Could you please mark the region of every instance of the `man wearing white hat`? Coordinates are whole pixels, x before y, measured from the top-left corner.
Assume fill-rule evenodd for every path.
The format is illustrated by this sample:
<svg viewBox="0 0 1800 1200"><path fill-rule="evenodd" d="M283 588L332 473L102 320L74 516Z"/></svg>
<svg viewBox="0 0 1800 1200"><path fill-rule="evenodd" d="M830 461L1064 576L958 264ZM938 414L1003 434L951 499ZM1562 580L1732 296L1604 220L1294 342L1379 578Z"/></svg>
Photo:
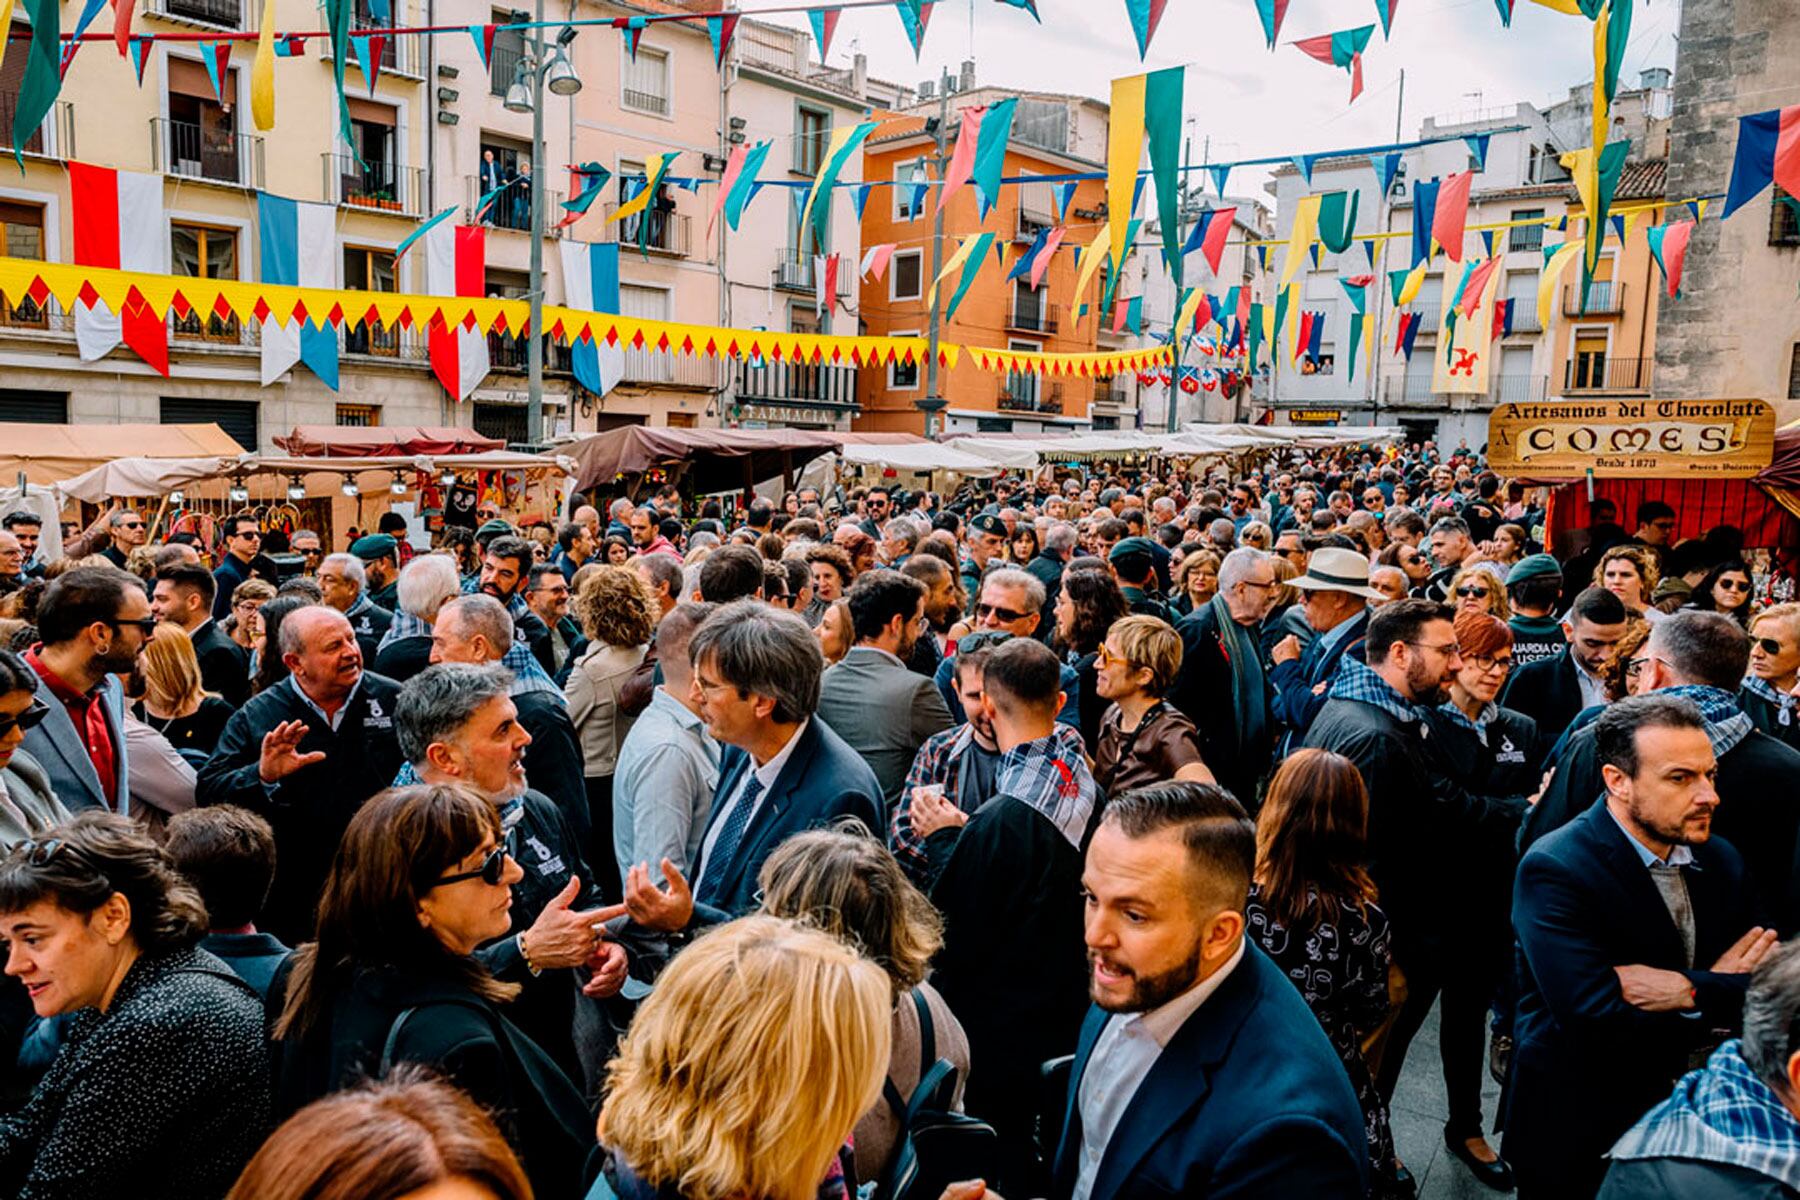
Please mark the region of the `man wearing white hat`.
<svg viewBox="0 0 1800 1200"><path fill-rule="evenodd" d="M1312 552L1306 572L1288 582L1304 592L1304 616L1317 635L1302 653L1298 638L1291 634L1273 647L1270 680L1276 689L1270 712L1287 727L1281 747L1283 754L1298 743L1325 702L1343 656L1349 652L1360 658L1372 602L1383 603L1383 595L1369 585L1369 559L1354 550L1326 547Z"/></svg>

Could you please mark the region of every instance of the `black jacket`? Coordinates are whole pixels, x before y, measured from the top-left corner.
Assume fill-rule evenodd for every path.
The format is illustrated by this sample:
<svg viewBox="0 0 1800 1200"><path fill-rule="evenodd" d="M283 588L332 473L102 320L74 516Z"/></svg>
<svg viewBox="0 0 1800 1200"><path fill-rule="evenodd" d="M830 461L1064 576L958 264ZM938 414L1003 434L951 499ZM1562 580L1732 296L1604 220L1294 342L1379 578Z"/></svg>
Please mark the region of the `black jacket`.
<svg viewBox="0 0 1800 1200"><path fill-rule="evenodd" d="M215 621L208 620L190 637L199 665L203 689L217 694L235 707L241 706L250 695L249 660L247 652L230 638Z"/></svg>
<svg viewBox="0 0 1800 1200"><path fill-rule="evenodd" d="M1560 654L1515 668L1498 698L1499 704L1533 719L1543 740L1540 749L1546 754L1579 712L1586 707L1570 650L1566 646Z"/></svg>
<svg viewBox="0 0 1800 1200"><path fill-rule="evenodd" d="M365 666L372 669L379 652L380 642L393 622L393 613L373 603L366 596L359 596L358 603L346 614L362 653Z"/></svg>
<svg viewBox="0 0 1800 1200"><path fill-rule="evenodd" d="M1041 551L1035 557L1027 562L1023 569L1044 585L1046 598L1041 611L1039 627L1035 636L1047 642L1055 628L1054 610L1059 597L1065 563L1063 559L1047 551Z"/></svg>
<svg viewBox="0 0 1800 1200"><path fill-rule="evenodd" d="M1269 681L1275 690L1271 702L1271 714L1289 730L1289 745L1297 744L1327 700L1330 686L1345 655L1360 661L1365 657L1364 641L1371 610L1366 609L1351 619L1352 628L1333 639L1336 629L1314 637L1298 659L1276 664L1269 669Z"/></svg>
<svg viewBox="0 0 1800 1200"><path fill-rule="evenodd" d="M548 625L534 613L527 610L514 614L515 638L527 643L533 655L548 675L554 677L557 673L552 635Z"/></svg>
<svg viewBox="0 0 1800 1200"><path fill-rule="evenodd" d="M1742 855L1761 914L1773 920L1785 939L1800 931L1800 805L1794 801L1794 789L1800 781L1800 752L1754 730L1718 759L1716 789L1721 799L1713 818L1713 837L1727 839ZM1543 796L1527 817L1520 837L1521 854L1554 830L1572 821L1606 792L1591 726L1572 735Z"/></svg>
<svg viewBox="0 0 1800 1200"><path fill-rule="evenodd" d="M582 752L562 694L543 691L531 691L512 696L520 724L533 739L525 752L524 766L531 787L553 801L561 811L580 840L575 845L589 845L591 819L589 814Z"/></svg>
<svg viewBox="0 0 1800 1200"><path fill-rule="evenodd" d="M1272 712L1265 717L1263 736L1247 743L1234 716L1232 668L1217 623L1216 610L1210 604L1181 621L1177 629L1183 643L1182 663L1167 699L1194 723L1200 735L1204 761L1219 782L1248 807L1255 806L1257 782L1269 766L1276 726ZM1272 692L1265 675L1265 708Z"/></svg>
<svg viewBox="0 0 1800 1200"><path fill-rule="evenodd" d="M291 946L310 940L316 904L337 845L352 816L366 800L391 784L402 762L392 719L399 686L385 677L365 671L354 696L341 714L336 732L327 727L291 678L256 695L230 718L211 759L199 770L195 795L199 805L236 804L262 814L274 827L277 849L277 869L261 926ZM259 771L262 738L282 722L299 719L309 727L298 748L301 753L324 752L326 757L269 786L262 781Z"/></svg>
<svg viewBox="0 0 1800 1200"><path fill-rule="evenodd" d="M1438 774L1477 795L1502 798L1522 816L1525 798L1537 792L1541 780L1537 728L1530 718L1502 707L1486 729L1486 742L1439 707L1426 711L1426 745ZM1518 823L1499 820L1466 828L1459 843L1442 847L1443 853L1459 861L1457 902L1470 924L1471 948L1504 956L1510 955L1510 907Z"/></svg>
<svg viewBox="0 0 1800 1200"><path fill-rule="evenodd" d="M1750 716L1757 730L1795 749L1800 749L1800 712L1789 710L1789 721L1784 725L1781 720L1781 708L1761 696L1744 689L1738 693L1738 701L1744 712Z"/></svg>
<svg viewBox="0 0 1800 1200"><path fill-rule="evenodd" d="M431 637L427 634L397 638L381 649L373 660L365 658L365 665L379 674L402 683L423 671L430 665L429 658L432 646Z"/></svg>

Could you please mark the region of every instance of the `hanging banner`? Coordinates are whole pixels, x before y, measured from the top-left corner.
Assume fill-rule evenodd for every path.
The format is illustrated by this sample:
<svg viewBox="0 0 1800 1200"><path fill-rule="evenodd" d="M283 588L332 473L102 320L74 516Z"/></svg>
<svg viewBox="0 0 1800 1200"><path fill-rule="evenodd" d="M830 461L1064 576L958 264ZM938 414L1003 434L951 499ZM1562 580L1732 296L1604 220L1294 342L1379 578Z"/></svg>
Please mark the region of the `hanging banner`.
<svg viewBox="0 0 1800 1200"><path fill-rule="evenodd" d="M1673 400L1639 399L1499 404L1490 416L1488 432L1488 466L1503 476L1620 478L1749 477L1767 468L1773 460L1775 409L1763 400Z"/></svg>
<svg viewBox="0 0 1800 1200"><path fill-rule="evenodd" d="M1438 345L1433 355L1432 392L1438 394L1488 395L1489 387L1489 367L1492 315L1491 283L1496 277L1490 269L1476 284L1471 271L1463 288L1443 288L1438 318Z"/></svg>

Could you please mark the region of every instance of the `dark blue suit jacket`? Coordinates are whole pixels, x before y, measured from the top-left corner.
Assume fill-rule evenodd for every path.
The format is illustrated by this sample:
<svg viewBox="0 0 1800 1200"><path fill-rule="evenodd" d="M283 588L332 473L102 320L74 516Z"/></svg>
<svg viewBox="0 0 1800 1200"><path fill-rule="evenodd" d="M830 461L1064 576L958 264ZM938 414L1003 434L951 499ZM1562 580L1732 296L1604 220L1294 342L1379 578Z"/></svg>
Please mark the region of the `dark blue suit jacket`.
<svg viewBox="0 0 1800 1200"><path fill-rule="evenodd" d="M1546 754L1586 706L1569 647L1565 647L1558 655L1519 667L1513 671L1498 698L1498 704L1531 717L1537 724Z"/></svg>
<svg viewBox="0 0 1800 1200"><path fill-rule="evenodd" d="M1504 1152L1523 1189L1532 1185L1554 1195L1592 1195L1606 1167L1601 1155L1650 1107L1664 1098L1687 1067L1687 1055L1716 1029L1738 1024L1748 976L1715 974L1706 969L1755 923L1754 900L1738 851L1717 836L1693 849L1696 866L1683 871L1696 921L1695 969L1687 968L1681 938L1650 873L1602 800L1531 847L1520 863L1514 886L1513 917L1519 952L1515 1056L1508 1082ZM1614 967L1640 965L1683 973L1696 991L1693 1013L1645 1011L1625 1002Z"/></svg>
<svg viewBox="0 0 1800 1200"><path fill-rule="evenodd" d="M1272 715L1291 731L1290 744L1302 737L1328 698L1329 688L1315 692L1314 685L1334 679L1345 653L1354 650L1352 657L1361 660L1364 655L1363 644L1371 612L1366 609L1351 620L1352 628L1333 644L1328 653L1323 648L1329 634L1315 637L1298 659L1274 665L1269 671L1269 678L1275 689L1270 705Z"/></svg>
<svg viewBox="0 0 1800 1200"><path fill-rule="evenodd" d="M870 766L833 731L815 716L800 734L798 744L756 812L728 865L723 885L712 905L732 918L757 908L758 875L765 859L790 835L824 826L842 816L856 817L877 835L885 828L880 818L882 790ZM746 751L729 746L724 749L708 827L709 831L753 764Z"/></svg>
<svg viewBox="0 0 1800 1200"><path fill-rule="evenodd" d="M1358 1200L1367 1190L1367 1143L1360 1108L1341 1062L1301 995L1259 948L1248 944L1239 966L1181 1027L1137 1088L1106 1147L1090 1192L1090 1200L1152 1200L1171 1197L1233 1198L1290 1196L1318 1200ZM1051 1195L1067 1200L1074 1185L1083 1141L1078 1097L1081 1080L1109 1014L1095 1007L1085 1021L1071 1079Z"/></svg>

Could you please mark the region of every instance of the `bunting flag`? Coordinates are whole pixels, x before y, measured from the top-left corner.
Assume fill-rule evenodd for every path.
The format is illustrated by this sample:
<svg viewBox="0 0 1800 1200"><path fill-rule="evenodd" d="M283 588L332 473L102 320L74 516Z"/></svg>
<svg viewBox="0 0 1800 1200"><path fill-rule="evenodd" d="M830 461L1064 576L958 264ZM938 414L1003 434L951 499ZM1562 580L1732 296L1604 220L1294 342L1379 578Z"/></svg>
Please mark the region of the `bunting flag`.
<svg viewBox="0 0 1800 1200"><path fill-rule="evenodd" d="M337 287L336 212L334 205L298 201L258 191L256 198L260 242L259 279L261 283L304 288L333 289ZM273 311L263 319L260 340L262 386L266 387L301 362L335 392L339 387L338 330L325 319L331 308L321 304L318 311L297 312L284 320Z"/></svg>
<svg viewBox="0 0 1800 1200"><path fill-rule="evenodd" d="M866 184L857 184L850 188L850 195L852 206L859 224L863 219L868 199L873 189L872 185Z"/></svg>
<svg viewBox="0 0 1800 1200"><path fill-rule="evenodd" d="M153 174L116 170L73 161L68 163L73 257L76 265L160 274L168 271L169 237L165 221L162 176ZM73 306L77 345L82 362L97 361L123 342L163 376L168 376L168 336L163 314L151 308L134 285L115 309L94 297L77 299ZM32 52L39 52L34 38Z"/></svg>
<svg viewBox="0 0 1800 1200"><path fill-rule="evenodd" d="M739 180L743 176L746 160L751 151L750 147L740 144L731 148L718 185L713 205L709 213L705 239L710 242L717 219L727 200L737 188ZM766 141L759 146L770 145Z"/></svg>
<svg viewBox="0 0 1800 1200"><path fill-rule="evenodd" d="M1469 150L1472 162L1472 166L1475 171L1484 171L1491 140L1491 134L1482 133L1465 135L1463 139Z"/></svg>
<svg viewBox="0 0 1800 1200"><path fill-rule="evenodd" d="M1296 204L1287 251L1280 280L1280 286L1285 288L1292 279L1314 238L1316 233L1322 197L1318 195L1309 195L1299 199Z"/></svg>
<svg viewBox="0 0 1800 1200"><path fill-rule="evenodd" d="M1479 234L1483 244L1485 255L1492 257L1494 253L1495 239L1495 231L1491 230L1480 230Z"/></svg>
<svg viewBox="0 0 1800 1200"><path fill-rule="evenodd" d="M620 247L616 244L591 244L564 238L559 244L563 277L565 303L569 308L599 314L617 314L620 309ZM595 396L604 397L622 380L624 372L624 346L614 339L573 336L569 340L572 372L580 385Z"/></svg>
<svg viewBox="0 0 1800 1200"><path fill-rule="evenodd" d="M349 38L354 16L354 0L320 0L325 12L332 55L333 82L338 103L341 138L360 162L359 143L355 136L345 91L346 66L349 55Z"/></svg>
<svg viewBox="0 0 1800 1200"><path fill-rule="evenodd" d="M944 317L946 321L953 320L956 312L985 262L996 236L993 232L984 232L967 239L957 253L962 258L960 279L946 307ZM940 274L938 281L934 281L932 290L934 297L938 282L942 280L944 274ZM945 274L951 268L947 264Z"/></svg>
<svg viewBox="0 0 1800 1200"><path fill-rule="evenodd" d="M1108 256L1111 234L1110 225L1103 224L1090 244L1077 257L1077 278L1074 294L1076 304L1084 303L1088 285L1103 259Z"/></svg>
<svg viewBox="0 0 1800 1200"><path fill-rule="evenodd" d="M894 242L871 247L863 256L859 269L859 275L863 278L878 282L885 274L890 261L897 247Z"/></svg>
<svg viewBox="0 0 1800 1200"><path fill-rule="evenodd" d="M499 26L493 24L467 26L467 31L473 40L476 51L484 69L489 67L494 41Z"/></svg>
<svg viewBox="0 0 1800 1200"><path fill-rule="evenodd" d="M428 291L436 296L485 297L485 231L483 227L445 224L433 227L425 236ZM467 320L448 324L440 318L428 327L428 357L435 376L455 401L465 401L488 373L490 364L487 336L471 314Z"/></svg>
<svg viewBox="0 0 1800 1200"><path fill-rule="evenodd" d="M826 255L814 255L815 297L815 315L835 308L836 286L840 257L836 252Z"/></svg>
<svg viewBox="0 0 1800 1200"><path fill-rule="evenodd" d="M1537 299L1537 313L1540 328L1547 331L1550 327L1553 301L1558 281L1570 262L1574 260L1583 250L1583 243L1576 241L1567 241L1554 248L1546 247L1546 263L1540 275Z"/></svg>
<svg viewBox="0 0 1800 1200"><path fill-rule="evenodd" d="M1686 201L1686 206L1695 221L1703 220L1709 203L1707 199Z"/></svg>
<svg viewBox="0 0 1800 1200"><path fill-rule="evenodd" d="M1399 318L1395 352L1401 354L1409 363L1413 353L1417 334L1421 324L1423 313L1400 313Z"/></svg>
<svg viewBox="0 0 1800 1200"><path fill-rule="evenodd" d="M1370 161L1380 181L1382 194L1385 196L1389 192L1402 160L1402 152L1395 151L1370 156Z"/></svg>
<svg viewBox="0 0 1800 1200"><path fill-rule="evenodd" d="M1079 181L1071 180L1053 186L1052 197L1055 210L1055 224L1060 225L1067 223L1067 215Z"/></svg>
<svg viewBox="0 0 1800 1200"><path fill-rule="evenodd" d="M1313 170L1318 156L1314 155L1297 155L1290 158L1293 164L1306 183L1310 187L1312 183Z"/></svg>
<svg viewBox="0 0 1800 1200"><path fill-rule="evenodd" d="M1307 356L1316 369L1321 357L1322 349L1322 336L1327 316L1326 312L1314 312L1309 314L1312 318L1311 328L1307 331L1305 338Z"/></svg>
<svg viewBox="0 0 1800 1200"><path fill-rule="evenodd" d="M1346 362L1348 381L1354 382L1357 361L1360 356L1359 351L1365 329L1370 323L1363 312L1357 311L1350 314L1349 321L1349 351Z"/></svg>
<svg viewBox="0 0 1800 1200"><path fill-rule="evenodd" d="M1235 205L1214 209L1206 209L1201 212L1180 253L1184 255L1200 250L1212 274L1217 277L1223 250L1234 221L1236 210Z"/></svg>
<svg viewBox="0 0 1800 1200"><path fill-rule="evenodd" d="M715 59L715 67L722 68L724 56L729 47L740 17L738 13L726 13L721 15L706 17L707 30Z"/></svg>
<svg viewBox="0 0 1800 1200"><path fill-rule="evenodd" d="M1029 285L1034 292L1040 288L1044 276L1054 256L1066 237L1066 227L1056 226L1050 230L1042 248L1034 258L1029 277Z"/></svg>
<svg viewBox="0 0 1800 1200"><path fill-rule="evenodd" d="M133 37L129 44L129 54L138 84L142 87L145 69L147 64L149 43L147 39L142 37ZM256 95L255 69L253 67L253 110L255 106ZM270 97L272 102L272 79ZM267 128L259 123L259 128Z"/></svg>
<svg viewBox="0 0 1800 1200"><path fill-rule="evenodd" d="M1373 24L1293 42L1294 46L1319 62L1349 70L1352 79L1350 98L1352 104L1363 91L1362 54L1372 36L1374 29Z"/></svg>
<svg viewBox="0 0 1800 1200"><path fill-rule="evenodd" d="M373 95L380 68L380 62L386 41L386 35L377 31L357 31L351 33L350 40L353 54L365 78L369 93Z"/></svg>
<svg viewBox="0 0 1800 1200"><path fill-rule="evenodd" d="M1141 61L1146 57L1148 45L1154 37L1168 0L1125 0L1126 6L1140 54Z"/></svg>
<svg viewBox="0 0 1800 1200"><path fill-rule="evenodd" d="M1442 179L1436 195L1431 222L1431 236L1451 261L1460 263L1463 259L1463 248L1473 171L1462 171Z"/></svg>
<svg viewBox="0 0 1800 1200"><path fill-rule="evenodd" d="M821 65L826 61L842 10L831 9L827 10L809 9L808 14L813 36Z"/></svg>
<svg viewBox="0 0 1800 1200"><path fill-rule="evenodd" d="M878 122L870 121L833 129L824 153L822 164L808 193L799 224L802 237L810 222L813 233L813 244L823 249L827 243L827 227L831 205L831 191L840 173L875 128Z"/></svg>
<svg viewBox="0 0 1800 1200"><path fill-rule="evenodd" d="M1800 196L1800 104L1739 117L1738 136L1727 197L1721 218L1728 219L1747 202L1759 195L1773 183L1780 186L1789 196Z"/></svg>
<svg viewBox="0 0 1800 1200"><path fill-rule="evenodd" d="M1497 299L1495 301L1489 336L1489 341L1510 335L1513 324L1514 299Z"/></svg>
<svg viewBox="0 0 1800 1200"><path fill-rule="evenodd" d="M1340 285L1344 290L1356 314L1366 312L1367 290L1375 278L1371 274L1354 276L1340 277Z"/></svg>
<svg viewBox="0 0 1800 1200"><path fill-rule="evenodd" d="M635 63L643 35L648 23L641 17L633 17L628 19L627 23L622 32L624 44L630 58Z"/></svg>
<svg viewBox="0 0 1800 1200"><path fill-rule="evenodd" d="M566 214L552 229L557 230L571 226L590 210L612 176L612 172L597 161L571 166L571 189L575 194L561 204ZM711 226L709 221L708 236L710 240Z"/></svg>
<svg viewBox="0 0 1800 1200"><path fill-rule="evenodd" d="M1430 181L1420 181L1414 187L1413 205L1411 214L1412 248L1412 261L1416 263L1429 260L1433 252L1432 230L1434 225L1440 181L1435 179Z"/></svg>
<svg viewBox="0 0 1800 1200"><path fill-rule="evenodd" d="M1388 272L1388 277L1392 302L1397 308L1411 304L1421 290L1427 263L1422 261L1409 269Z"/></svg>
<svg viewBox="0 0 1800 1200"><path fill-rule="evenodd" d="M1107 200L1110 249L1115 276L1122 262L1129 242L1125 230L1134 213L1145 132L1146 86L1148 75L1134 75L1112 81L1107 160Z"/></svg>
<svg viewBox="0 0 1800 1200"><path fill-rule="evenodd" d="M1194 335L1210 319L1215 310L1211 300L1198 289L1189 289L1178 306L1177 316L1171 328L1171 339Z"/></svg>
<svg viewBox="0 0 1800 1200"><path fill-rule="evenodd" d="M933 11L935 0L901 0L896 6L909 40L914 50L916 60L922 51L922 43Z"/></svg>
<svg viewBox="0 0 1800 1200"><path fill-rule="evenodd" d="M1472 268L1467 275L1457 307L1464 317L1473 317L1482 304L1486 290L1495 277L1497 268L1503 260L1493 256Z"/></svg>
<svg viewBox="0 0 1800 1200"><path fill-rule="evenodd" d="M409 249L432 229L458 212L458 206L450 206L423 222L401 242L394 252L394 260L397 265Z"/></svg>
<svg viewBox="0 0 1800 1200"><path fill-rule="evenodd" d="M1037 10L1035 0L999 0L999 2L1013 7L1022 9L1031 15L1041 24L1041 17Z"/></svg>
<svg viewBox="0 0 1800 1200"><path fill-rule="evenodd" d="M1106 275L1101 307L1103 311L1109 308L1119 281L1123 275L1122 269L1114 269ZM1142 224L1142 218L1135 218L1127 224L1125 239L1125 254L1127 258L1135 246L1137 236Z"/></svg>
<svg viewBox="0 0 1800 1200"><path fill-rule="evenodd" d="M393 24L389 0L368 0L368 5L372 19L379 25L389 26Z"/></svg>
<svg viewBox="0 0 1800 1200"><path fill-rule="evenodd" d="M731 176L729 185L721 180L719 206L725 217L728 227L734 231L738 229L744 209L757 190L757 176L773 145L772 141L763 141L748 149L740 163L740 169Z"/></svg>
<svg viewBox="0 0 1800 1200"><path fill-rule="evenodd" d="M1375 0L1385 42L1391 38L1391 27L1398 0Z"/></svg>
<svg viewBox="0 0 1800 1200"><path fill-rule="evenodd" d="M1111 329L1113 333L1128 332L1133 335L1141 334L1142 324L1143 296L1127 299L1119 299L1114 307L1114 317Z"/></svg>
<svg viewBox="0 0 1800 1200"><path fill-rule="evenodd" d="M1651 227L1647 231L1647 241L1650 251L1665 279L1667 295L1672 298L1678 297L1685 254L1696 223L1690 219Z"/></svg>
<svg viewBox="0 0 1800 1200"><path fill-rule="evenodd" d="M265 132L273 128L275 117L274 79L276 0L264 0L257 44L250 71L252 119L256 128ZM144 55L137 41L132 41L133 57L139 84L142 84ZM131 0L119 0L119 10L128 14Z"/></svg>
<svg viewBox="0 0 1800 1200"><path fill-rule="evenodd" d="M1029 275L1036 258L1046 244L1049 236L1052 231L1052 227L1040 227L1031 244L1021 255L1005 278L1008 283Z"/></svg>
<svg viewBox="0 0 1800 1200"><path fill-rule="evenodd" d="M648 156L645 167L646 175L644 185L614 211L608 221L621 221L644 212L661 185L679 151L672 151ZM640 253L647 258L647 243L651 221L638 221L638 237Z"/></svg>
<svg viewBox="0 0 1800 1200"><path fill-rule="evenodd" d="M1228 179L1232 164L1221 164L1207 167L1214 184L1217 193L1222 199L1225 194Z"/></svg>
<svg viewBox="0 0 1800 1200"><path fill-rule="evenodd" d="M1318 236L1328 250L1335 254L1341 254L1348 250L1354 238L1354 228L1357 220L1360 191L1332 191L1321 194L1318 212Z"/></svg>
<svg viewBox="0 0 1800 1200"><path fill-rule="evenodd" d="M1148 145L1151 178L1156 194L1156 206L1165 263L1179 291L1183 281L1183 257L1181 253L1180 211L1182 182L1180 174L1182 116L1184 109L1185 67L1176 67L1150 73L1146 78L1144 95L1145 135Z"/></svg>
<svg viewBox="0 0 1800 1200"><path fill-rule="evenodd" d="M1592 146L1563 154L1560 163L1570 170L1586 219L1581 300L1585 304L1600 250L1609 211L1630 147L1630 142L1623 140L1607 144L1597 155Z"/></svg>
<svg viewBox="0 0 1800 1200"><path fill-rule="evenodd" d="M135 0L114 0L114 41L120 56L128 55L128 44L131 39L130 31L131 21L135 6ZM0 4L0 29L11 30L11 20L15 6L13 0L3 0ZM4 54L4 47L0 47L0 59Z"/></svg>
<svg viewBox="0 0 1800 1200"><path fill-rule="evenodd" d="M1266 306L1259 302L1254 302L1249 305L1249 314L1240 331L1239 344L1246 346L1246 369L1254 373L1258 367L1260 346L1265 337L1265 326Z"/></svg>
<svg viewBox="0 0 1800 1200"><path fill-rule="evenodd" d="M1312 311L1304 311L1299 314L1297 335L1294 340L1292 356L1292 361L1299 362L1302 357L1309 356L1314 329L1318 318Z"/></svg>
<svg viewBox="0 0 1800 1200"><path fill-rule="evenodd" d="M1009 97L990 105L981 122L974 156L972 178L977 195L980 218L984 221L998 199L1004 171L1005 156L1010 140L1018 98Z"/></svg>
<svg viewBox="0 0 1800 1200"><path fill-rule="evenodd" d="M1288 6L1289 0L1256 0L1256 5L1269 50L1274 50Z"/></svg>
<svg viewBox="0 0 1800 1200"><path fill-rule="evenodd" d="M1265 319L1269 321L1269 326L1266 330L1271 347L1272 360L1278 358L1281 339L1287 327L1287 321L1294 290L1290 285L1278 290L1272 313L1265 309Z"/></svg>
<svg viewBox="0 0 1800 1200"><path fill-rule="evenodd" d="M23 77L14 107L13 144L16 161L23 172L24 150L49 112L60 90L61 82L60 54L61 22L60 0L25 0L31 31Z"/></svg>
<svg viewBox="0 0 1800 1200"><path fill-rule="evenodd" d="M1503 23L1503 27L1510 28L1515 4L1515 0L1494 0Z"/></svg>

